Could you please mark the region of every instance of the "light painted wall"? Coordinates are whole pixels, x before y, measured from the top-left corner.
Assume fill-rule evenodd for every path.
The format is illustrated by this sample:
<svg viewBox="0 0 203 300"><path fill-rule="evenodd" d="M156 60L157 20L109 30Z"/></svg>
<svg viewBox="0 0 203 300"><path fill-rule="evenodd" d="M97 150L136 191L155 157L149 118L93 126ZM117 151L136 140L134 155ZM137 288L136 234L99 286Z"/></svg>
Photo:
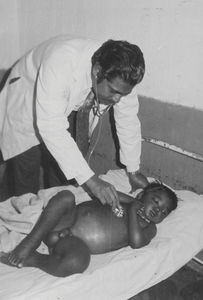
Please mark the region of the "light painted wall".
<svg viewBox="0 0 203 300"><path fill-rule="evenodd" d="M19 0L7 0L9 1L4 0L0 0L0 68L9 67L20 54L19 49L20 38L19 33L18 15L17 13L18 9L17 2Z"/></svg>
<svg viewBox="0 0 203 300"><path fill-rule="evenodd" d="M109 38L124 39L137 44L141 47L144 53L147 67L144 80L138 87L138 93L147 96L166 102L203 109L203 84L202 80L203 58L203 0L101 0L0 0L0 68L9 66L21 55L31 47L47 38L60 34L76 35L86 37L105 39Z"/></svg>

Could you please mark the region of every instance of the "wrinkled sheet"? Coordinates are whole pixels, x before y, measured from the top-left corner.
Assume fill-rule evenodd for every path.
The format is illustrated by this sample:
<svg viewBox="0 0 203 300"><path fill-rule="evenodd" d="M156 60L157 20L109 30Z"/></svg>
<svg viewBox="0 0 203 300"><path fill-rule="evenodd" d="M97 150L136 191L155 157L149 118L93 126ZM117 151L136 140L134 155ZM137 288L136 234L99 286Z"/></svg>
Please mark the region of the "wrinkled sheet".
<svg viewBox="0 0 203 300"><path fill-rule="evenodd" d="M86 271L82 274L76 274L66 278L57 278L42 271L34 268L25 268L19 269L5 265L0 263L0 299L4 300L17 299L22 300L26 299L47 300L65 300L69 299L80 300L88 299L89 300L125 300L159 282L167 278L180 268L202 249L203 239L203 201L202 197L192 192L181 190L176 192L179 199L178 208L174 211L159 225L157 234L150 244L140 249L132 249L128 247L105 254L92 256L90 265ZM20 197L13 197L0 204L0 251L10 251L30 231L40 214L43 208L52 196L60 190L68 188L75 194L77 203L91 199L89 196L82 188L68 187L58 187L45 190L41 190L38 195L30 194L26 194ZM104 180L111 182L119 190L129 194L130 186L126 174L124 170L113 170L102 176ZM38 250L43 253L47 252L46 246L42 243Z"/></svg>

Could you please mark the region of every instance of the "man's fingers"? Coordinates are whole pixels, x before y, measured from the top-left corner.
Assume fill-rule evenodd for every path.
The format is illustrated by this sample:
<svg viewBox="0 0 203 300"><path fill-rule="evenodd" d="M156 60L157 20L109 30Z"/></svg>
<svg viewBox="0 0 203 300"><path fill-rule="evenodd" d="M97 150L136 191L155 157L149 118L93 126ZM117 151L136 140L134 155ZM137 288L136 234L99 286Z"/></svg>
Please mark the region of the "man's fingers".
<svg viewBox="0 0 203 300"><path fill-rule="evenodd" d="M104 205L107 203L105 197L103 196L99 197L98 197L101 203Z"/></svg>
<svg viewBox="0 0 203 300"><path fill-rule="evenodd" d="M120 206L119 201L115 198L113 202L112 203L112 207L113 209L121 207Z"/></svg>
<svg viewBox="0 0 203 300"><path fill-rule="evenodd" d="M103 189L99 197L98 197L100 201L103 205L107 204L113 207L114 208L118 207L119 203L119 200L116 198L118 198L117 193L115 196L114 192L108 189L108 190Z"/></svg>
<svg viewBox="0 0 203 300"><path fill-rule="evenodd" d="M86 183L88 187L91 191L100 201L103 205L108 204L110 205L114 208L119 208L119 198L117 192L115 188L112 184L106 182L98 178L95 175L89 179Z"/></svg>
<svg viewBox="0 0 203 300"><path fill-rule="evenodd" d="M113 186L113 205L112 203L113 208L120 208L120 203L119 199L118 194L115 188Z"/></svg>
<svg viewBox="0 0 203 300"><path fill-rule="evenodd" d="M109 186L111 187L106 191L106 197L105 195L106 203L107 203L112 206L113 209L118 208L119 208L120 204L119 203L119 198L117 193L114 187L113 186Z"/></svg>

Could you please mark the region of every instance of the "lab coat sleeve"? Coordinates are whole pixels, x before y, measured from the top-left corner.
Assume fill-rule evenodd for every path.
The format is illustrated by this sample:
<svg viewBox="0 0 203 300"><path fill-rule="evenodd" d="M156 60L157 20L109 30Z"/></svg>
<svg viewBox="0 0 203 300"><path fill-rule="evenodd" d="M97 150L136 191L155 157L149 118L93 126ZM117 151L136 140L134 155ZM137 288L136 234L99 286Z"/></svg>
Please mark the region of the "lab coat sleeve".
<svg viewBox="0 0 203 300"><path fill-rule="evenodd" d="M120 147L120 162L126 166L128 172L138 171L140 166L141 146L141 131L140 122L137 115L139 107L139 104L135 87L130 95L121 98L120 102L114 106L114 115L117 133L119 141Z"/></svg>
<svg viewBox="0 0 203 300"><path fill-rule="evenodd" d="M41 137L50 152L56 160L67 179L75 178L80 185L87 181L90 177L94 175L93 171L89 167L78 148L75 142L67 130L69 126L66 114L66 110L69 104L69 100L73 69L72 61L75 59L71 53L64 53L56 52L50 55L44 60L40 67L36 87L36 121L38 130Z"/></svg>

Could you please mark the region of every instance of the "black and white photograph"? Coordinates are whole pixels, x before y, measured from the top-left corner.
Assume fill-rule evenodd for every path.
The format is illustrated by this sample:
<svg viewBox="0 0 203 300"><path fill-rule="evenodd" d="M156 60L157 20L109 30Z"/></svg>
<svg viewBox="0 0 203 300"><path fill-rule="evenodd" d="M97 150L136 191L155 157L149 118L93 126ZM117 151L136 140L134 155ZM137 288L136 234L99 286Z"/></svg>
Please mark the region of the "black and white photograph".
<svg viewBox="0 0 203 300"><path fill-rule="evenodd" d="M202 79L203 55L203 0L0 0L0 300L203 300L203 84Z"/></svg>

